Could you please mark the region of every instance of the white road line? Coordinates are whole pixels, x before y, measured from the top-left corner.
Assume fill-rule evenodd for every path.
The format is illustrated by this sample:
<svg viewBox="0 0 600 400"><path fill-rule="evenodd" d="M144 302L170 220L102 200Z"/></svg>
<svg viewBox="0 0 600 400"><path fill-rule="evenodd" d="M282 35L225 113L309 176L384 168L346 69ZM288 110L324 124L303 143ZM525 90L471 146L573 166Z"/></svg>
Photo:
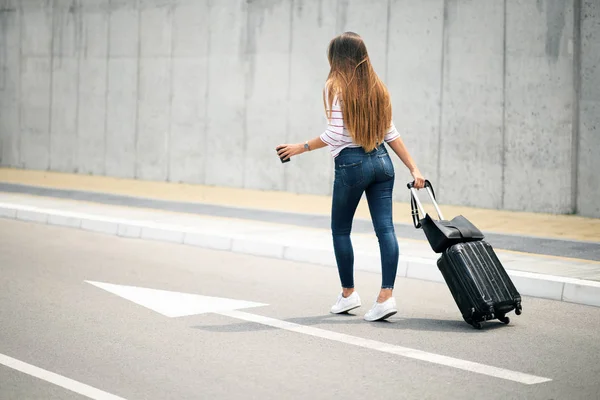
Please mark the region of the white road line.
<svg viewBox="0 0 600 400"><path fill-rule="evenodd" d="M0 354L0 363L10 368L35 377L61 387L95 400L125 400L124 398L111 394L71 379L54 373L32 365L2 354Z"/></svg>
<svg viewBox="0 0 600 400"><path fill-rule="evenodd" d="M409 348L376 341L302 325L267 317L235 310L218 312L218 314L290 331L339 342L386 353L433 363L476 373L529 385L537 384L551 381L551 379L518 372L460 359L445 356Z"/></svg>
<svg viewBox="0 0 600 400"><path fill-rule="evenodd" d="M266 305L265 304L222 298L204 296L193 294L89 281L85 281L100 288L169 317L173 317L209 313L214 313L238 319L299 333L387 353L437 364L529 385L551 381L551 379L518 372L436 354L357 337L293 323L259 315L239 311L239 309Z"/></svg>

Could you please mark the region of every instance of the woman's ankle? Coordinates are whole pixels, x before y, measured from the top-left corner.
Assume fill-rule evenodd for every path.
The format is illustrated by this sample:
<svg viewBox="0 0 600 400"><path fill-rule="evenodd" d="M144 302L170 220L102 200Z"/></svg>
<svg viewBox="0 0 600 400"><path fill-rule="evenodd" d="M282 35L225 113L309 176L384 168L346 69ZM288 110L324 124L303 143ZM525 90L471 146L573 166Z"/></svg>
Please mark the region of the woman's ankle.
<svg viewBox="0 0 600 400"><path fill-rule="evenodd" d="M342 293L343 297L347 298L348 297L353 293L355 289L353 288L342 288Z"/></svg>
<svg viewBox="0 0 600 400"><path fill-rule="evenodd" d="M392 297L393 293L393 289L389 289L385 288L387 289L381 289L379 294L377 300L378 303L382 303L386 301Z"/></svg>

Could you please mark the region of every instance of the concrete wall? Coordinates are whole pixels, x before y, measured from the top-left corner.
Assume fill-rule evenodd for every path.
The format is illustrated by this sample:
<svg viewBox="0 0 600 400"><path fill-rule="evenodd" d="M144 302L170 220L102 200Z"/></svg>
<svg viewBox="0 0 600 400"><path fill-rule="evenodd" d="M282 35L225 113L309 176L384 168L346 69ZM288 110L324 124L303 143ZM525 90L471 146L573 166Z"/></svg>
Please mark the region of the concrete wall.
<svg viewBox="0 0 600 400"><path fill-rule="evenodd" d="M328 69L325 53L330 38L348 29L363 35L377 73L384 79L392 95L395 121L423 173L435 183L442 202L493 208L600 216L600 133L600 5L596 0L199 0L0 0L0 165L112 176L322 194L331 194L332 162L326 149L297 158L281 166L273 148L281 142L299 142L320 134L325 127L321 91ZM410 177L401 162L396 159L397 179L396 199L406 201L408 193L403 187Z"/></svg>
<svg viewBox="0 0 600 400"><path fill-rule="evenodd" d="M578 161L577 166L578 170L577 179L578 188L577 195L577 209L582 215L600 216L600 0L582 0L581 19L581 61L579 119Z"/></svg>

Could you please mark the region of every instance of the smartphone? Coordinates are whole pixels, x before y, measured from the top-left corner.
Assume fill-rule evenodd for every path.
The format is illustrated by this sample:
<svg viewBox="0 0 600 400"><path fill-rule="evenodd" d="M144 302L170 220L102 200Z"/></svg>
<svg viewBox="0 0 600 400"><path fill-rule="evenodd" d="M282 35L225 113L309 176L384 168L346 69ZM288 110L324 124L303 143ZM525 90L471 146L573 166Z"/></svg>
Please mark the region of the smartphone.
<svg viewBox="0 0 600 400"><path fill-rule="evenodd" d="M286 163L292 160L290 159L292 158L288 158L284 160L282 157L279 157L281 161L281 163ZM279 148L277 148L276 151L278 153Z"/></svg>

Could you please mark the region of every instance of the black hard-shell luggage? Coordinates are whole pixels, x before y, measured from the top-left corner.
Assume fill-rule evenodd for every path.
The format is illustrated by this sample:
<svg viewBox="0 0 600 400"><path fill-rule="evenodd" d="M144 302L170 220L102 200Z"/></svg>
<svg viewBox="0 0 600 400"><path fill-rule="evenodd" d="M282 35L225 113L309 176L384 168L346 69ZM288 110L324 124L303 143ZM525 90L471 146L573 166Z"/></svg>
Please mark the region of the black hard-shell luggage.
<svg viewBox="0 0 600 400"><path fill-rule="evenodd" d="M516 315L520 315L522 310L521 297L490 244L484 240L479 240L455 244L444 250L438 260L437 265L443 276L465 321L478 329L482 327L481 322L494 319L498 319L507 325L510 321L506 314L514 310ZM412 184L408 186L422 214L427 215ZM441 221L443 218L440 209L430 188L426 188Z"/></svg>
<svg viewBox="0 0 600 400"><path fill-rule="evenodd" d="M497 319L506 324L510 322L506 314L514 310L517 315L521 315L521 297L490 244L483 240L479 241L457 244L447 249L438 260L437 264L466 322L479 329L483 321Z"/></svg>

